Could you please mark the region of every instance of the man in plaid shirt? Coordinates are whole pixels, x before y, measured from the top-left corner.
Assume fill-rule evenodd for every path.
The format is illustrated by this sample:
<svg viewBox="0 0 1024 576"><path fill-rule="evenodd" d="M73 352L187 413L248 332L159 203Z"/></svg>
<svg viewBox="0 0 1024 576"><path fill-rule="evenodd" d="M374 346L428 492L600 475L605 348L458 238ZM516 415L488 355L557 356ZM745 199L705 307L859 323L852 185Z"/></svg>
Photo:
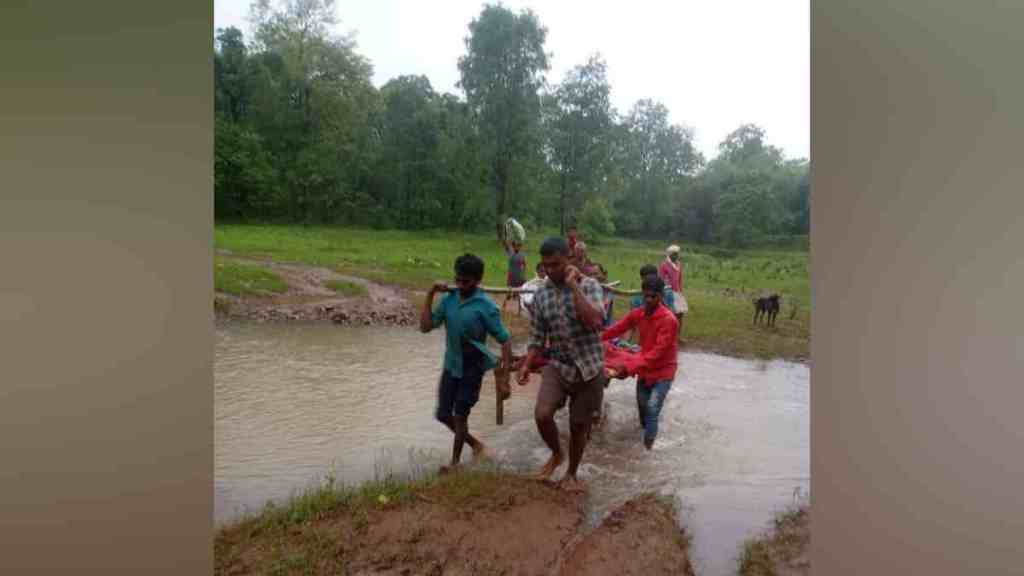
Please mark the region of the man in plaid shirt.
<svg viewBox="0 0 1024 576"><path fill-rule="evenodd" d="M549 361L543 370L535 408L535 418L539 433L553 454L537 476L543 479L549 478L564 460L554 413L570 398L570 435L569 468L560 485L569 491L580 492L583 488L576 475L589 435L594 413L600 410L607 378L601 332L604 316L602 288L598 282L581 274L577 268L569 264L569 246L563 238L548 238L540 248L541 261L547 273L548 281L534 294L532 327L527 358L519 365L518 384L526 385L530 374L528 368L537 356L541 354L546 342Z"/></svg>

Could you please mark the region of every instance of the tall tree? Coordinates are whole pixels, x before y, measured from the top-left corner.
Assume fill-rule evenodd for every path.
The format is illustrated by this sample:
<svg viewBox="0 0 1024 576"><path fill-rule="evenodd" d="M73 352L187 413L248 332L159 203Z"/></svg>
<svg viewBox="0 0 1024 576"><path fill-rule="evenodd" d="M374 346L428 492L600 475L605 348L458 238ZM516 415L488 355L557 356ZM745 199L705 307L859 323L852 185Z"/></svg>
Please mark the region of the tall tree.
<svg viewBox="0 0 1024 576"><path fill-rule="evenodd" d="M634 105L624 120L625 152L623 156L626 188L625 203L620 202L618 228L633 234L653 233L664 234L670 232L672 213L676 211L678 202L691 177L703 163L703 156L695 149L693 129L669 123L667 108L662 104L645 98Z"/></svg>
<svg viewBox="0 0 1024 576"><path fill-rule="evenodd" d="M370 81L372 69L368 61L356 52L352 38L334 36L330 30L337 22L333 0L285 0L279 8L267 0L256 0L252 11L257 49L263 51L262 76L264 89L271 96L263 100L262 118L266 132L273 135L274 151L282 163L283 184L289 189L291 217L302 222L343 220L352 217L346 212L359 204L369 172L366 143L371 137L369 117L375 109L377 95Z"/></svg>
<svg viewBox="0 0 1024 576"><path fill-rule="evenodd" d="M543 50L547 32L531 9L516 13L500 5L485 5L479 16L469 24L469 34L464 41L468 52L457 61L461 76L460 87L465 91L468 102L478 120L488 159L494 194L495 230L500 238L502 232L502 222L514 197L511 178L518 166L536 153L540 112L539 91L544 82L544 73L549 69L548 56Z"/></svg>
<svg viewBox="0 0 1024 576"><path fill-rule="evenodd" d="M610 87L607 77L607 65L600 55L592 55L585 64L574 67L554 90L551 98L547 99L545 130L548 142L550 162L559 176L559 220L563 235L568 221L588 201L597 199L598 187L605 182L611 163L614 114L610 102Z"/></svg>

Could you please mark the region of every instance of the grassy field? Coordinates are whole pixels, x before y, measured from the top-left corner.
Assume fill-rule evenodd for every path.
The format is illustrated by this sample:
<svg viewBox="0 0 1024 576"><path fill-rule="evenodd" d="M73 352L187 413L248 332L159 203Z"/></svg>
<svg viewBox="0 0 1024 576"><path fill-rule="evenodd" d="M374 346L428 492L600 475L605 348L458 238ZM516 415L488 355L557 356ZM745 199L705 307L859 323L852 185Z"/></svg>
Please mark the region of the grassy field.
<svg viewBox="0 0 1024 576"><path fill-rule="evenodd" d="M683 259L686 265L685 293L691 309L683 336L687 347L746 357L806 359L809 353L810 297L808 252L804 251L774 251L764 250L732 251L683 245ZM215 246L236 255L323 266L340 272L415 290L424 290L435 280L451 280L453 259L464 252L473 252L485 261L485 284L503 286L508 263L502 247L492 236L443 232L384 231L326 227L251 225L216 225ZM589 246L590 258L606 266L611 280L620 280L622 289L639 288L639 269L644 263L659 264L666 244L614 239ZM783 296L783 306L774 329L753 326L749 295L770 289ZM539 259L537 252L543 233L529 236L525 250L530 271ZM627 305L621 298L616 301L616 316L622 316ZM238 273L218 265L217 276Z"/></svg>

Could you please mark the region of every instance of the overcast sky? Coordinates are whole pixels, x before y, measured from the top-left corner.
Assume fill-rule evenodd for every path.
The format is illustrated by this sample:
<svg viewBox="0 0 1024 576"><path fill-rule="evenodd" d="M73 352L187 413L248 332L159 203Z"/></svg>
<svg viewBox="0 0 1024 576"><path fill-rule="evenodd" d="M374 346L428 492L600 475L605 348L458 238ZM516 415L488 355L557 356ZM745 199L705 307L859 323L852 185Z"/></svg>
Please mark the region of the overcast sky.
<svg viewBox="0 0 1024 576"><path fill-rule="evenodd" d="M672 122L695 128L697 146L709 158L715 154L717 144L740 124L754 122L766 130L766 141L783 149L789 158L809 158L809 0L630 0L626 2L602 2L575 0L505 0L503 4L513 9L532 8L548 31L546 50L552 54L548 82L560 81L568 69L584 62L591 53L600 52L607 62L613 105L623 114L640 98L650 98L666 104ZM437 91L457 92L457 60L464 52L469 22L481 12L482 0L337 0L338 33L356 32L357 50L369 58L374 66L374 82L378 87L400 74L425 74ZM214 0L214 27L236 26L248 34L247 17L251 0Z"/></svg>

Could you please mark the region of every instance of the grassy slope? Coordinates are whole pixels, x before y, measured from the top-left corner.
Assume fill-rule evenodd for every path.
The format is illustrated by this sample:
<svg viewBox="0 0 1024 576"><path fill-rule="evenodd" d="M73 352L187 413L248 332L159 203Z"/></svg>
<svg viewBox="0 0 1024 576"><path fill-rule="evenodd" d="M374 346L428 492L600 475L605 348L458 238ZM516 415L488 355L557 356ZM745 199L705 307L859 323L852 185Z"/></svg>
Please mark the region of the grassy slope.
<svg viewBox="0 0 1024 576"><path fill-rule="evenodd" d="M808 252L793 251L729 251L683 247L686 266L686 294L691 310L684 337L689 346L740 356L807 359L809 350L810 298ZM450 280L453 258L465 252L475 253L486 261L485 284L503 286L507 264L503 249L492 236L443 232L384 231L328 227L219 225L215 226L215 246L238 255L317 265L380 282L421 290L435 280ZM638 269L645 263L657 264L663 259L663 244L615 239L589 248L591 258L607 267L611 280L620 280L623 288L639 288ZM751 326L752 306L744 294L773 290L783 295L783 307L775 331ZM536 265L540 235L530 236L526 249L529 269ZM624 313L626 305L620 298L616 304L616 315Z"/></svg>
<svg viewBox="0 0 1024 576"><path fill-rule="evenodd" d="M259 295L264 295L268 293L282 293L286 291L287 285L279 275L258 266L228 261L220 258L215 258L215 290L221 292L238 296Z"/></svg>

